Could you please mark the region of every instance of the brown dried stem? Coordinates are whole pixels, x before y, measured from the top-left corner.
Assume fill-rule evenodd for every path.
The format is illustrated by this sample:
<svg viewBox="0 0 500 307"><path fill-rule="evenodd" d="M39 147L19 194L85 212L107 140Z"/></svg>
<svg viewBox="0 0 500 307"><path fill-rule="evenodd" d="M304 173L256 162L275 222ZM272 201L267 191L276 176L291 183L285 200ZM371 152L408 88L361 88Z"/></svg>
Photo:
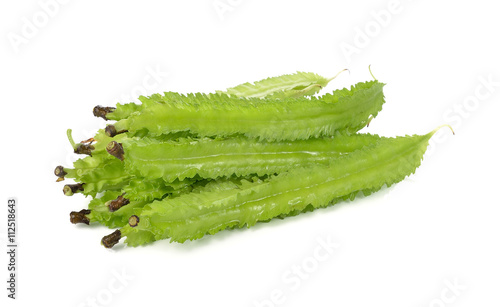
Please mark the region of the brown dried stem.
<svg viewBox="0 0 500 307"><path fill-rule="evenodd" d="M95 148L94 146L90 144L85 144L81 143L77 145L78 146L74 149L74 153L79 154L85 154L91 156L92 156L92 150L96 149Z"/></svg>
<svg viewBox="0 0 500 307"><path fill-rule="evenodd" d="M63 191L64 195L68 196L72 196L73 194L78 192L80 191L84 191L83 184L84 183L78 183L76 184L69 184L64 186Z"/></svg>
<svg viewBox="0 0 500 307"><path fill-rule="evenodd" d="M122 144L115 141L111 141L107 146L106 149L108 153L122 161L124 160L124 152Z"/></svg>
<svg viewBox="0 0 500 307"><path fill-rule="evenodd" d="M83 223L89 225L90 221L88 217L85 216L91 213L91 210L83 209L82 210L78 212L74 211L70 213L70 222L74 224Z"/></svg>
<svg viewBox="0 0 500 307"><path fill-rule="evenodd" d="M111 201L107 204L106 204L108 207L110 212L112 212L116 211L122 207L130 203L129 199L124 198L123 196L125 193L116 198L116 199Z"/></svg>
<svg viewBox="0 0 500 307"><path fill-rule="evenodd" d="M102 119L107 120L109 119L105 116L109 113L111 113L117 108L111 107L104 107L99 105L94 107L93 112L94 116L104 118Z"/></svg>
<svg viewBox="0 0 500 307"><path fill-rule="evenodd" d="M140 220L138 216L137 215L133 215L129 218L128 222L130 227L136 227L138 225Z"/></svg>
<svg viewBox="0 0 500 307"><path fill-rule="evenodd" d="M114 137L118 134L124 133L129 131L127 130L123 130L117 131L114 125L107 125L105 129L105 134L110 137Z"/></svg>
<svg viewBox="0 0 500 307"><path fill-rule="evenodd" d="M64 167L62 166L57 166L54 171L55 176L59 177L60 178L65 178L63 177L67 174L64 170Z"/></svg>
<svg viewBox="0 0 500 307"><path fill-rule="evenodd" d="M101 241L101 244L106 248L111 248L116 244L118 243L121 238L121 234L120 230L117 230L115 231L109 235L103 237Z"/></svg>

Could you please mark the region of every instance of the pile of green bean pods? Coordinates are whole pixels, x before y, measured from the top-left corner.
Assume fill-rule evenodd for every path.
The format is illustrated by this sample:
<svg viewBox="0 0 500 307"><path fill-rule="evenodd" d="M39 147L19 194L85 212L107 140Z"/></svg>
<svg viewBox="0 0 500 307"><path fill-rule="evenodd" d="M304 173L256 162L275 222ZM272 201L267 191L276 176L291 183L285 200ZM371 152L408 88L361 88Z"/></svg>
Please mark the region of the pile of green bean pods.
<svg viewBox="0 0 500 307"><path fill-rule="evenodd" d="M87 208L69 213L71 223L98 223L117 230L102 238L101 243L109 249L123 238L128 246L137 246L164 239L180 243L216 233L225 229L247 227L276 218L282 218L332 205L339 201L352 200L359 194L367 195L398 182L414 172L420 164L430 139L437 129L425 134L389 138L360 132L380 112L385 101L383 91L384 84L375 79L321 95L317 94L332 80L313 73L298 73L270 78L207 94L202 93L184 94L169 92L139 98L141 103L118 104L114 107L95 106L94 115L113 122L97 132L93 138L76 144L69 129L68 137L75 152L86 156L74 162L72 168L59 166L54 171L59 180L72 179L77 183L64 185L64 195L81 194L92 197Z"/></svg>

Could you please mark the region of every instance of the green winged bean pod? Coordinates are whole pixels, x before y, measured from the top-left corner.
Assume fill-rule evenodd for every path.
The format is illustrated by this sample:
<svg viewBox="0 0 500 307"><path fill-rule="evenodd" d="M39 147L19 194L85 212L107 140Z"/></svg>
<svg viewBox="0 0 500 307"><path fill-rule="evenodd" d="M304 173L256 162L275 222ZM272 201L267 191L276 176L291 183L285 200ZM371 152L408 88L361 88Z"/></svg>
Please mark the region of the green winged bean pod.
<svg viewBox="0 0 500 307"><path fill-rule="evenodd" d="M169 104L153 104L139 113L135 113L126 119L121 120L115 123L110 130L135 132L142 129L147 129L149 135L153 136L180 131L189 131L198 136L221 136L226 137L240 134L251 138L272 141L306 139L314 137L332 136L338 131L355 132L363 128L371 116L375 117L382 108L384 97L382 90L384 84L375 80L357 84L349 89L338 90L320 97L274 99L265 97L266 103L262 103L263 99L255 98L236 98L225 95L209 94L192 94L184 95L170 92L163 95L152 95L150 100L168 100Z"/></svg>
<svg viewBox="0 0 500 307"><path fill-rule="evenodd" d="M322 88L327 86L329 82L336 78L340 73L346 70L346 68L331 78L326 78L314 73L308 72L297 72L293 74L289 74L276 77L272 77L251 83L244 83L228 89L224 92L218 92L237 97L273 98L300 97L311 96L319 92Z"/></svg>
<svg viewBox="0 0 500 307"><path fill-rule="evenodd" d="M209 138L195 139L182 139L178 141L168 141L164 142L154 139L144 138L140 140L133 140L122 143L124 152L124 162L125 168L128 172L137 176L151 179L162 178L167 182L189 178L198 177L208 179L215 179L220 177L256 175L261 176L284 172L294 168L317 164L328 165L333 159L375 143L380 140L380 136L367 134L345 135L339 133L333 137L304 140L268 142L245 138L213 139Z"/></svg>
<svg viewBox="0 0 500 307"><path fill-rule="evenodd" d="M220 94L225 94L237 97L278 98L311 96L317 93L331 81L337 77L342 72L346 70L346 68L331 78L326 78L314 73L308 72L297 72L293 74L287 74L275 77L272 77L251 83L244 83L228 89L225 91L216 91ZM138 98L143 104L137 104L132 102L123 104L117 102L116 107L108 107L96 106L93 111L94 116L102 118L106 120L117 120L125 119L135 112L141 112L143 108L147 106L151 101L142 96ZM162 103L165 101L157 101Z"/></svg>
<svg viewBox="0 0 500 307"><path fill-rule="evenodd" d="M71 223L99 223L110 228L120 228L100 241L106 247L113 247L123 236L127 245L136 246L163 239L181 243L232 228L250 227L259 222L267 222L276 218L285 218L331 205L343 200L352 200L362 193L368 195L402 180L419 166L430 139L437 129L427 134L390 138L358 133L380 112L385 101L383 90L384 84L376 80L364 82L320 96L314 96L332 80L313 73L298 72L293 74L269 78L251 83L244 83L226 90L208 94L199 93L185 94L170 92L139 97L140 103L120 103L113 107L96 106L93 111L95 116L116 122L98 130L95 136L76 144L69 129L67 134L74 153L88 155L73 162L73 168L58 166L54 172L60 182L69 177L77 182L63 186L64 195L79 193L93 198L84 210L70 212Z"/></svg>
<svg viewBox="0 0 500 307"><path fill-rule="evenodd" d="M341 198L361 192L368 194L379 190L385 185L390 186L416 171L428 146L428 142L437 129L428 134L382 139L374 145L369 146L335 160L330 167L317 166L295 169L264 181L247 182L240 184L237 188L220 191L195 194L189 193L176 198L153 202L145 207L134 223L114 232L112 236L103 238L103 244L108 247L113 246L121 236L127 237L125 243L131 246L135 246L162 239L168 239L172 242L182 242L201 238L207 234L214 234L226 228L252 226L259 221L263 221L300 211L325 207Z"/></svg>
<svg viewBox="0 0 500 307"><path fill-rule="evenodd" d="M90 201L88 208L78 212L71 212L71 222L76 224L79 223L90 223L97 222L111 228L121 227L127 224L129 217L134 214L140 214L144 206L154 200L159 200L168 197L175 197L183 193L186 193L192 190L195 180L176 181L167 185L162 179L156 180L133 179L128 182L128 184L121 189L113 190L106 190L101 196Z"/></svg>

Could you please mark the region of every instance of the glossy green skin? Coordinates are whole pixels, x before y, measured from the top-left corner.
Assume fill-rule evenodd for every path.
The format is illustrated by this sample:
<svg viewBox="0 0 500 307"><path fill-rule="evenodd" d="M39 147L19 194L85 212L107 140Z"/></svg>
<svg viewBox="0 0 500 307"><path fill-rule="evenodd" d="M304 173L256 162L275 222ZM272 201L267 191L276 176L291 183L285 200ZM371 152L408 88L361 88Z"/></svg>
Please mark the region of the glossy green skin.
<svg viewBox="0 0 500 307"><path fill-rule="evenodd" d="M251 138L272 141L306 139L316 137L333 136L337 131L356 132L365 126L370 116L375 117L381 109L384 102L384 98L382 90L384 84L374 81L359 83L350 90L345 89L336 91L332 94L327 94L317 98L288 98L282 99L236 98L223 95L188 94L187 96L175 93L167 93L163 96L154 95L149 98L150 101L169 101L169 103L152 103L140 113L136 112L126 119L121 120L115 123L116 130L126 130L133 132L146 128L151 136L181 131L188 131L201 137L206 136L218 136L225 137L241 134Z"/></svg>
<svg viewBox="0 0 500 307"><path fill-rule="evenodd" d="M87 173L80 178L84 184L83 187L85 191L81 192L85 195L91 195L93 198L98 193L108 190L119 190L127 185L134 176L133 176L126 172L120 160L116 161L111 161L97 168L93 171Z"/></svg>
<svg viewBox="0 0 500 307"><path fill-rule="evenodd" d="M89 195L93 197L98 193L108 190L119 190L128 184L129 180L133 178L133 176L126 172L122 162L111 156L106 152L99 153L95 153L92 157L88 156L74 162L74 169L66 168L63 169L67 173L64 177L73 179L77 182L84 183L83 187L84 191L77 192L87 196Z"/></svg>
<svg viewBox="0 0 500 307"><path fill-rule="evenodd" d="M268 142L245 138L214 139L206 138L198 140L186 139L174 142L170 141L164 142L152 139L132 140L123 144L125 154L124 164L128 173L141 177L153 179L162 178L167 182L171 182L177 179L191 178L197 176L208 179L214 179L233 175L240 176L247 176L253 174L260 176L284 172L294 168L317 164L328 165L332 159L376 143L381 138L377 135L359 134L349 136L339 134L332 138L326 138L290 141Z"/></svg>
<svg viewBox="0 0 500 307"><path fill-rule="evenodd" d="M135 112L139 112L141 111L143 107L141 104L130 103L122 104L118 103L116 104L116 108L113 112L106 114L106 118L110 120L119 120L124 119L128 117Z"/></svg>
<svg viewBox="0 0 500 307"><path fill-rule="evenodd" d="M95 148L92 152L92 156L86 156L72 163L74 168L63 168L66 173L65 177L73 179L77 182L83 183L84 190L77 192L94 197L99 193L109 190L119 190L128 185L131 179L135 178L134 174L128 172L124 167L123 163L108 153L105 148L108 143L114 140L118 142L132 142L142 139L144 131L140 131L134 134L130 133L119 134L112 138L105 135L104 131L100 129L94 138L96 142L93 144ZM159 142L166 142L178 139L181 137L186 137L187 133L179 133L175 134L166 134L152 139ZM175 183L173 179L170 183Z"/></svg>
<svg viewBox="0 0 500 307"><path fill-rule="evenodd" d="M91 223L99 223L110 228L122 227L128 224L128 220L131 215L140 215L143 209L143 207L155 200L168 199L174 198L184 194L191 193L211 192L216 191L225 190L236 187L237 183L244 179L232 177L216 180L191 180L177 181L167 186L163 180L131 180L127 186L120 190L106 190L101 197L95 198L89 202L88 208L92 211L87 216ZM114 212L109 211L108 203L120 196L121 194L131 202Z"/></svg>
<svg viewBox="0 0 500 307"><path fill-rule="evenodd" d="M143 209L141 208L149 202L141 200L134 201L114 212L110 212L108 206L107 208L106 203L115 199L123 193L120 191L107 190L100 198L95 198L89 202L88 209L90 209L91 213L87 215L91 223L97 222L110 228L122 227L127 224L130 216L140 212L142 210L136 211L136 208Z"/></svg>
<svg viewBox="0 0 500 307"><path fill-rule="evenodd" d="M329 139L316 139L271 143L239 138L226 140L218 139L213 139L173 141L161 141L154 139L129 139L123 142L126 152L126 173L136 175L132 178L144 178L124 181L128 184L121 190L114 190L112 194L114 199L123 192L127 199L131 200L131 205L134 209L133 214L138 215L144 205L155 199L161 199L166 195L178 195L189 192L193 187L198 186L203 192L212 191L208 187L194 182L204 178L208 179L225 178L216 184L208 184L213 189L221 190L225 187L235 187L238 181L234 179L234 175L241 178L253 174L261 176L284 172L294 168L315 164L328 165L333 159L370 145L376 144L381 138L376 135L363 134L348 136L339 134ZM128 209L110 212L105 205L107 200L105 196L103 201L95 200L91 202L93 208L91 221L97 221L109 227L124 226L130 214ZM137 154L143 158L138 161ZM186 177L197 179L185 180ZM87 188L83 193L88 193ZM116 159L116 163L122 163Z"/></svg>
<svg viewBox="0 0 500 307"><path fill-rule="evenodd" d="M111 158L106 153L106 145L113 140L119 142L135 137L142 137L147 136L147 130L143 129L139 129L134 133L128 133L120 134L112 138L107 136L104 132L104 129L100 129L94 137L95 141L92 145L96 148L92 151L92 157L85 157L74 162L74 168L65 168L66 178L72 178L79 182L88 182L84 191L85 195L94 195L107 189L118 189L123 186L119 182L127 182L128 177L115 167L106 166ZM333 78L327 79L316 74L303 72L296 72L298 73L265 79L252 83L245 83L226 90L229 94L240 97L284 97L295 96L297 97L315 94L320 88L326 86ZM108 114L107 118L113 120L119 120L128 118L132 114L141 112L143 108L160 103L164 103L167 101L150 99L144 97L140 97L142 104L129 103L123 104L118 103L114 112ZM159 140L169 140L191 136L190 132L179 132L171 134L163 134L159 136ZM113 171L109 174L101 170L105 167ZM318 85L318 87L313 87L309 90L306 89L312 85Z"/></svg>
<svg viewBox="0 0 500 307"><path fill-rule="evenodd" d="M296 169L279 175L264 182L244 182L234 189L203 193L191 193L172 199L161 201L155 201L145 207L140 216L140 224L136 227L125 226L121 229L122 235L127 237L125 242L129 245L135 246L156 240L169 238L171 242L182 242L201 238L206 234L213 234L225 228L251 226L260 221L266 221L275 217L280 217L327 206L341 198L354 197L361 191L367 194L377 191L385 185L389 186L402 180L407 176L413 173L420 164L433 131L426 135L418 135L380 140L376 145L369 146L335 160L330 167L318 166Z"/></svg>
<svg viewBox="0 0 500 307"><path fill-rule="evenodd" d="M87 216L91 222L97 222L110 228L122 227L127 224L130 216L140 214L144 206L150 203L154 200L175 197L181 194L190 192L195 184L195 180L176 181L168 185L162 179L156 180L134 179L129 181L127 185L118 190L106 190L101 197L95 198L90 202L88 208L92 211ZM107 203L115 199L122 194L130 203L113 212L109 211Z"/></svg>
<svg viewBox="0 0 500 307"><path fill-rule="evenodd" d="M66 173L65 178L71 178L78 182L85 182L90 177L100 176L91 173L98 172L103 173L101 169L110 163L112 164L116 164L112 156L107 153L105 149L108 143L114 140L121 142L129 136L126 134L121 134L114 137L116 138L110 138L105 134L103 129L100 129L94 137L95 141L91 145L95 147L92 151L92 156L85 156L77 160L73 164L73 168L63 168Z"/></svg>
<svg viewBox="0 0 500 307"><path fill-rule="evenodd" d="M134 136L128 133L119 134L113 137L110 137L105 134L104 129L99 129L95 136L94 135L95 142L91 145L93 145L95 149L92 152L93 157L94 155L102 153L106 153L106 146L112 141L122 142L125 139L127 139Z"/></svg>
<svg viewBox="0 0 500 307"><path fill-rule="evenodd" d="M217 91L221 94L225 94L237 97L279 98L312 96L317 93L330 82L333 78L328 79L314 73L306 72L297 72L293 74L288 74L276 77L271 77L251 83L244 83L228 89L225 92ZM106 116L108 120L120 120L125 119L135 112L141 112L144 107L147 107L149 100L145 97L138 98L144 104L127 103L123 104L117 103L115 110Z"/></svg>
<svg viewBox="0 0 500 307"><path fill-rule="evenodd" d="M283 75L278 77L272 77L251 83L246 83L227 89L226 92L218 92L237 97L254 97L259 98L270 97L277 98L296 97L311 96L317 93L330 82L333 78L329 79L323 77L317 74L308 72L298 72L294 74Z"/></svg>

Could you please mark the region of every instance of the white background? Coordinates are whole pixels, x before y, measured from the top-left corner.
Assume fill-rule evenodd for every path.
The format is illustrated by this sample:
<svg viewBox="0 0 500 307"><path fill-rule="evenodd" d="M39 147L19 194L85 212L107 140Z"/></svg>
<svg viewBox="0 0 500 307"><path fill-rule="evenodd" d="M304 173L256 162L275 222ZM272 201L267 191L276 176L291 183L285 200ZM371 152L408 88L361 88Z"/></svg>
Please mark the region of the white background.
<svg viewBox="0 0 500 307"><path fill-rule="evenodd" d="M266 1L262 0L146 1L67 1L50 7L50 18L40 4L49 0L35 1L3 1L0 5L1 175L0 190L2 247L5 243L7 198L15 195L19 203L18 301L6 300L7 254L0 252L1 306L61 305L65 306L105 306L428 306L498 306L500 282L500 203L498 199L500 86L500 57L498 8L493 1L384 1ZM389 136L427 132L444 123L453 125L456 136L445 129L432 139L433 144L416 174L401 183L369 197L300 216L240 230L227 231L182 245L163 241L145 247L104 249L98 242L110 229L69 224L69 211L83 209L89 201L80 195L65 198L61 191L63 183L55 183L53 168L60 164L68 166L77 157L72 154L64 131L72 127L76 141L88 138L105 123L91 114L93 106L128 102L143 92L147 94L168 90L182 92L211 92L244 82L301 70L331 76L345 68L350 68L325 88L325 92L370 79L368 64L379 81L385 82L386 105L378 117L364 131ZM322 254L322 261L313 260L320 240L338 243L332 254ZM299 277L290 272L294 265L310 272ZM482 79L498 82L487 90ZM356 52L349 55L341 50L348 46ZM30 33L25 27L37 19ZM125 273L125 282L115 278Z"/></svg>

